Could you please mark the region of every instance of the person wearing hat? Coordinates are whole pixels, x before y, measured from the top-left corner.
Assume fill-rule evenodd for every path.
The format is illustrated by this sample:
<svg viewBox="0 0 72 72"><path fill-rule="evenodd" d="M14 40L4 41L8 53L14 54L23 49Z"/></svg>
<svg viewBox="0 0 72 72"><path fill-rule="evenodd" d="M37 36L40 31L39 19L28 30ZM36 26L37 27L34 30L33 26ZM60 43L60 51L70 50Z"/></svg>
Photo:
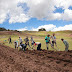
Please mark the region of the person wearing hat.
<svg viewBox="0 0 72 72"><path fill-rule="evenodd" d="M48 34L45 38L47 50L49 49L49 43L51 43L50 40L50 34Z"/></svg>
<svg viewBox="0 0 72 72"><path fill-rule="evenodd" d="M69 45L69 43L65 40L63 38L60 40L64 43L65 47L65 51L68 51Z"/></svg>

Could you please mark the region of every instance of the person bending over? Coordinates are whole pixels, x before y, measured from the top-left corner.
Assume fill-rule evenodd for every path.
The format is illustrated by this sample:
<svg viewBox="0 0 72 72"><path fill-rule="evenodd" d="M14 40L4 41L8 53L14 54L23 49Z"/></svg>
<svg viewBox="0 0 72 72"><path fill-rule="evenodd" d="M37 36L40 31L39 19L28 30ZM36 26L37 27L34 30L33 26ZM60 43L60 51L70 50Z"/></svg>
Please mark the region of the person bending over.
<svg viewBox="0 0 72 72"><path fill-rule="evenodd" d="M65 51L68 51L69 45L69 43L65 40L63 38L60 40L64 43L65 47Z"/></svg>
<svg viewBox="0 0 72 72"><path fill-rule="evenodd" d="M39 42L34 42L34 46L38 45L37 46L37 50L41 50L41 43Z"/></svg>
<svg viewBox="0 0 72 72"><path fill-rule="evenodd" d="M21 49L25 51L27 45L26 44L22 44L21 42L20 47Z"/></svg>
<svg viewBox="0 0 72 72"><path fill-rule="evenodd" d="M30 46L29 44L29 40L27 36L24 40L26 45L28 45L30 47L28 48L32 48Z"/></svg>

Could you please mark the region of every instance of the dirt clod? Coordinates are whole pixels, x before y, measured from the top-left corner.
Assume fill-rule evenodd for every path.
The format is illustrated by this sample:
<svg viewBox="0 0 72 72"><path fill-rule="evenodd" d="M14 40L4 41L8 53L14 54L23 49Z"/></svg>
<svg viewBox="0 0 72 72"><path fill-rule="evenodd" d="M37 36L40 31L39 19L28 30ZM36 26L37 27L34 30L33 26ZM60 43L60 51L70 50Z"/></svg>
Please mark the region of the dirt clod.
<svg viewBox="0 0 72 72"><path fill-rule="evenodd" d="M1 45L0 43L0 72L72 72L72 51L65 52L63 51L59 52L49 51L43 50L39 51L35 50L32 51L31 49L31 51L27 49L24 53L24 51L18 51L14 49L7 46Z"/></svg>

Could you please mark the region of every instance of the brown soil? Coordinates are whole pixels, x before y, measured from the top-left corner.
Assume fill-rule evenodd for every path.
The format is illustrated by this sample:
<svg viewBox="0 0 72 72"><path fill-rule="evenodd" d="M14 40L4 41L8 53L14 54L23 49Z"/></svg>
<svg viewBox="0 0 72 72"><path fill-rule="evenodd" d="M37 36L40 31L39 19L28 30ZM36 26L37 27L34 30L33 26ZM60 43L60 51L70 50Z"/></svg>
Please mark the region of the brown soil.
<svg viewBox="0 0 72 72"><path fill-rule="evenodd" d="M70 34L69 37L72 37L72 34Z"/></svg>
<svg viewBox="0 0 72 72"><path fill-rule="evenodd" d="M35 51L30 51L28 50L24 52L22 51L18 51L14 49L7 46L1 45L0 46L0 72L72 72L72 51L65 52L61 52L47 51L45 50L39 51L33 50Z"/></svg>

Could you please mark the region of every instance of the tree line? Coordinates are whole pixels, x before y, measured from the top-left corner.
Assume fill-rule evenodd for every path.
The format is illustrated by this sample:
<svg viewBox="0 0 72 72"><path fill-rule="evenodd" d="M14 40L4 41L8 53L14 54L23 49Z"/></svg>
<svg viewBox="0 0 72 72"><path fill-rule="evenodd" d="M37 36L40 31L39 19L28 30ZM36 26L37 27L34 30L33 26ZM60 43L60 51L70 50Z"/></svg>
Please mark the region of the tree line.
<svg viewBox="0 0 72 72"><path fill-rule="evenodd" d="M18 31L16 30L12 30L4 28L5 27L0 27L0 31ZM37 31L46 31L46 29L44 28L42 28Z"/></svg>

